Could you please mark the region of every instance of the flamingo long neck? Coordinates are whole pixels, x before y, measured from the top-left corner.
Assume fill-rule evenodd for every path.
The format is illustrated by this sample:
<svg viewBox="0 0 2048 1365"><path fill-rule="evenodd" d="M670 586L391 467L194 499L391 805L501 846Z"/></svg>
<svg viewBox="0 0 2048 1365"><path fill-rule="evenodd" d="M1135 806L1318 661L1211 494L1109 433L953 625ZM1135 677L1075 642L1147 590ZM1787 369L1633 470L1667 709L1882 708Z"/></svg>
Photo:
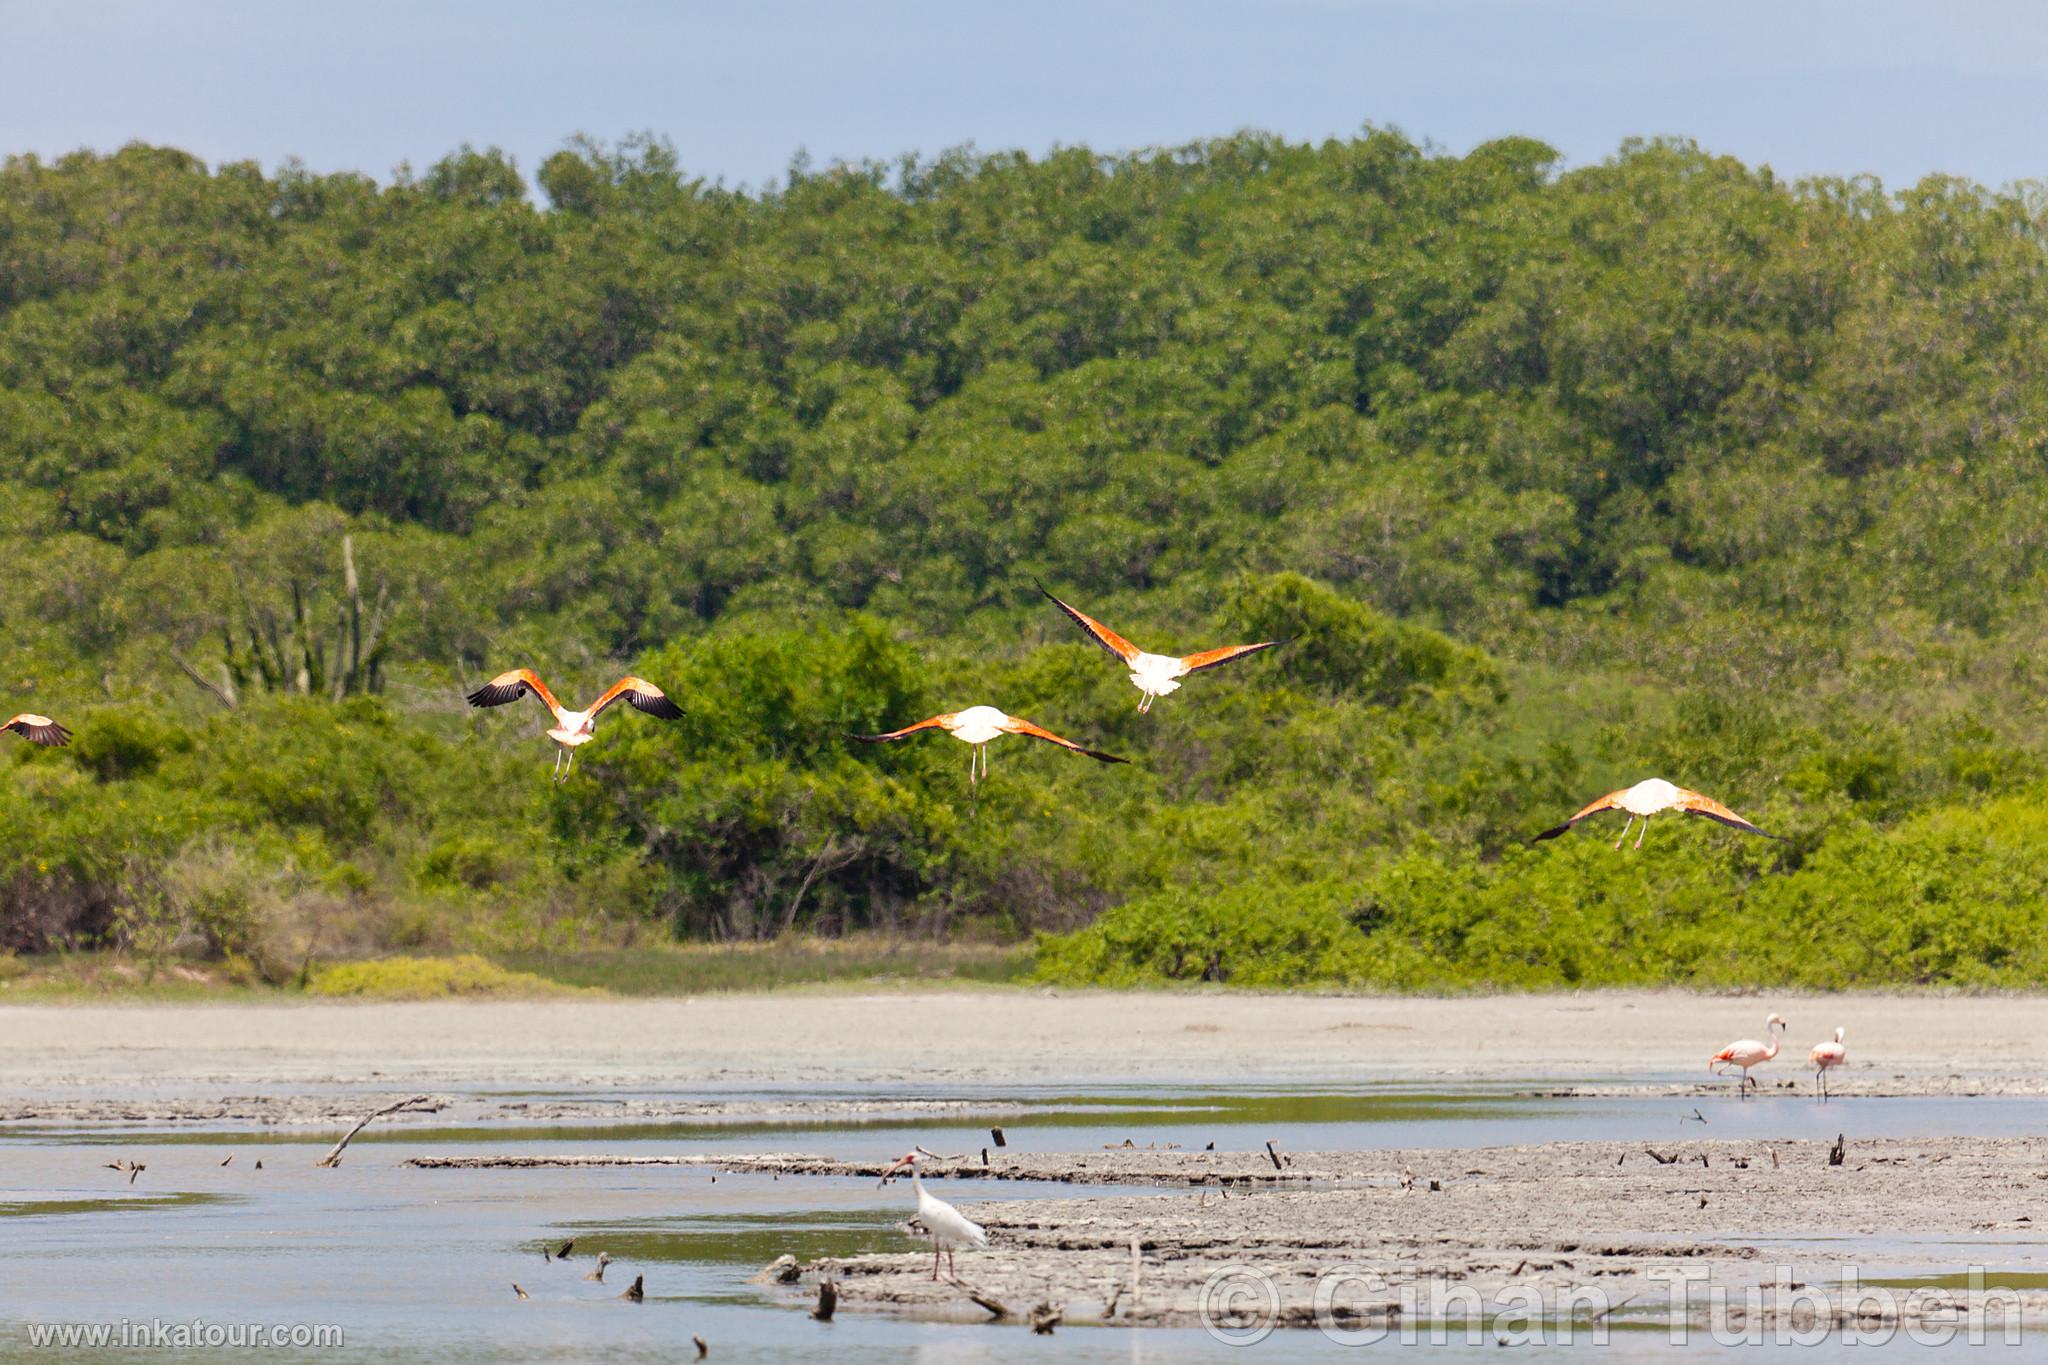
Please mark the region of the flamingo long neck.
<svg viewBox="0 0 2048 1365"><path fill-rule="evenodd" d="M1767 1030L1768 1037L1767 1049L1764 1054L1766 1060L1773 1059L1778 1054L1780 1046L1780 1026L1772 1025Z"/></svg>

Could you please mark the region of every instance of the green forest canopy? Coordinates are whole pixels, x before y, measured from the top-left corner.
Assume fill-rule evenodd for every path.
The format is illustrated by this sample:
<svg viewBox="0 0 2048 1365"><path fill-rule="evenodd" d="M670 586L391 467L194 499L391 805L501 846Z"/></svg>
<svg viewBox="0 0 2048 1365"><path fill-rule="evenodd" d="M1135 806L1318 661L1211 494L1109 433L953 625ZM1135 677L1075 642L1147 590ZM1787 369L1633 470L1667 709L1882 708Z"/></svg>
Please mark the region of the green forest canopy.
<svg viewBox="0 0 2048 1365"><path fill-rule="evenodd" d="M2039 983L2048 949L2039 676L2048 545L2048 206L2034 187L1781 180L1683 143L1628 144L1606 164L1566 172L1543 144L1510 138L1454 158L1376 131L1312 146L1255 134L1133 156L976 154L792 172L787 186L746 194L690 178L659 139L566 146L528 184L503 155L468 148L397 182L203 162L167 147L6 162L0 180L0 536L16 571L0 606L5 701L60 716L79 733L69 751L6 750L0 950L100 943L251 958L267 972L390 947L529 949L623 942L649 927L720 939L845 930L1047 932L1041 969L1072 980L1338 981L1390 986L1646 981ZM630 665L683 702L683 722L613 713L558 790L537 707L472 714L464 687L524 662L578 705ZM1710 792L1788 842L1662 819L1628 855L1589 832L1531 850L1521 841L1601 792L1656 773ZM1278 633L1299 641L1196 679L1141 718L1129 683L1031 587L1034 577L1148 647L1175 652ZM938 738L859 752L842 737L988 701L1135 762L1112 770L1016 740L995 746L991 780L970 800L964 749Z"/></svg>

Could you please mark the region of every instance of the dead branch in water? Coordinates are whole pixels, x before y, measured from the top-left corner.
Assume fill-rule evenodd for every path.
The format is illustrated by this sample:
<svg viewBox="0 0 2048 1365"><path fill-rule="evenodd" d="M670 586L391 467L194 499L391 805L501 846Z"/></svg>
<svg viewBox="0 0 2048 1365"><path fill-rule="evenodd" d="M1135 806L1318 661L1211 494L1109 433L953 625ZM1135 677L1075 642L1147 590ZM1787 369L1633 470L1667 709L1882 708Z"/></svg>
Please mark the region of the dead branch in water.
<svg viewBox="0 0 2048 1365"><path fill-rule="evenodd" d="M954 1283L963 1291L970 1300L997 1319L1007 1318L1012 1314L1005 1304L964 1281L955 1279Z"/></svg>
<svg viewBox="0 0 2048 1365"><path fill-rule="evenodd" d="M340 1164L343 1151L353 1138L369 1124L378 1118L419 1106L434 1103L431 1095L418 1095L382 1108L360 1119L317 1164L315 1168L333 1168Z"/></svg>

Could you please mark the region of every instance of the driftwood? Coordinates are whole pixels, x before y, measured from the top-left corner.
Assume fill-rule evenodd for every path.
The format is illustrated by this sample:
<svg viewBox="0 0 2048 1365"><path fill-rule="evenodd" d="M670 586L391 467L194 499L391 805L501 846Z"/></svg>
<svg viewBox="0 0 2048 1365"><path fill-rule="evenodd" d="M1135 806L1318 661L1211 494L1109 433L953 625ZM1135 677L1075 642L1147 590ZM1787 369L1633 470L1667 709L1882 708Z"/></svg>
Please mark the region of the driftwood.
<svg viewBox="0 0 2048 1365"><path fill-rule="evenodd" d="M340 1164L343 1151L353 1138L375 1119L419 1106L434 1103L431 1095L418 1095L380 1109L359 1120L316 1165L317 1168L333 1168Z"/></svg>
<svg viewBox="0 0 2048 1365"><path fill-rule="evenodd" d="M955 1278L954 1283L974 1303L997 1319L1002 1319L1011 1316L1011 1311L1005 1304L970 1284Z"/></svg>
<svg viewBox="0 0 2048 1365"><path fill-rule="evenodd" d="M1047 1302L1041 1302L1031 1310L1028 1320L1034 1334L1051 1335L1054 1329L1063 1319L1064 1305Z"/></svg>
<svg viewBox="0 0 2048 1365"><path fill-rule="evenodd" d="M838 1297L835 1281L828 1277L820 1280L816 1305L809 1316L818 1322L831 1322L835 1311Z"/></svg>
<svg viewBox="0 0 2048 1365"><path fill-rule="evenodd" d="M644 1301L644 1276L636 1275L635 1281L618 1297L624 1300L637 1303Z"/></svg>
<svg viewBox="0 0 2048 1365"><path fill-rule="evenodd" d="M693 1335L692 1341L696 1351L695 1359L702 1360L708 1356L708 1345L701 1335Z"/></svg>
<svg viewBox="0 0 2048 1365"><path fill-rule="evenodd" d="M1284 1169L1283 1161L1273 1140L1268 1140L1265 1144L1265 1149L1276 1172Z"/></svg>
<svg viewBox="0 0 2048 1365"><path fill-rule="evenodd" d="M1837 1139L1828 1154L1828 1165L1833 1166L1841 1166L1844 1162L1846 1154L1846 1144L1845 1135L1839 1133Z"/></svg>

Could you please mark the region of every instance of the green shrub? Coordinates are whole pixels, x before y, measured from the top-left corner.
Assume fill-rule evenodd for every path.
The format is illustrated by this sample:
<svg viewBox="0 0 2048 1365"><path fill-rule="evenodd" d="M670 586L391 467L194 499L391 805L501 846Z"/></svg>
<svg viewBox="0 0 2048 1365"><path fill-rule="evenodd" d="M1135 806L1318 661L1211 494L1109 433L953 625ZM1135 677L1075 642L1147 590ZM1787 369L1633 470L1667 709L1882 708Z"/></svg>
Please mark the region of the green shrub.
<svg viewBox="0 0 2048 1365"><path fill-rule="evenodd" d="M321 996L403 1000L425 1000L453 996L520 996L564 993L568 988L529 973L506 970L472 953L443 958L395 957L333 965L316 970L307 984L308 993Z"/></svg>
<svg viewBox="0 0 2048 1365"><path fill-rule="evenodd" d="M1359 984L1373 976L1370 945L1346 916L1344 891L1332 885L1286 887L1254 882L1213 891L1172 890L1143 897L1106 912L1091 925L1073 933L1040 937L1038 974L1044 980L1075 984L1123 986L1184 982L1214 982L1254 988L1282 988L1312 984Z"/></svg>

